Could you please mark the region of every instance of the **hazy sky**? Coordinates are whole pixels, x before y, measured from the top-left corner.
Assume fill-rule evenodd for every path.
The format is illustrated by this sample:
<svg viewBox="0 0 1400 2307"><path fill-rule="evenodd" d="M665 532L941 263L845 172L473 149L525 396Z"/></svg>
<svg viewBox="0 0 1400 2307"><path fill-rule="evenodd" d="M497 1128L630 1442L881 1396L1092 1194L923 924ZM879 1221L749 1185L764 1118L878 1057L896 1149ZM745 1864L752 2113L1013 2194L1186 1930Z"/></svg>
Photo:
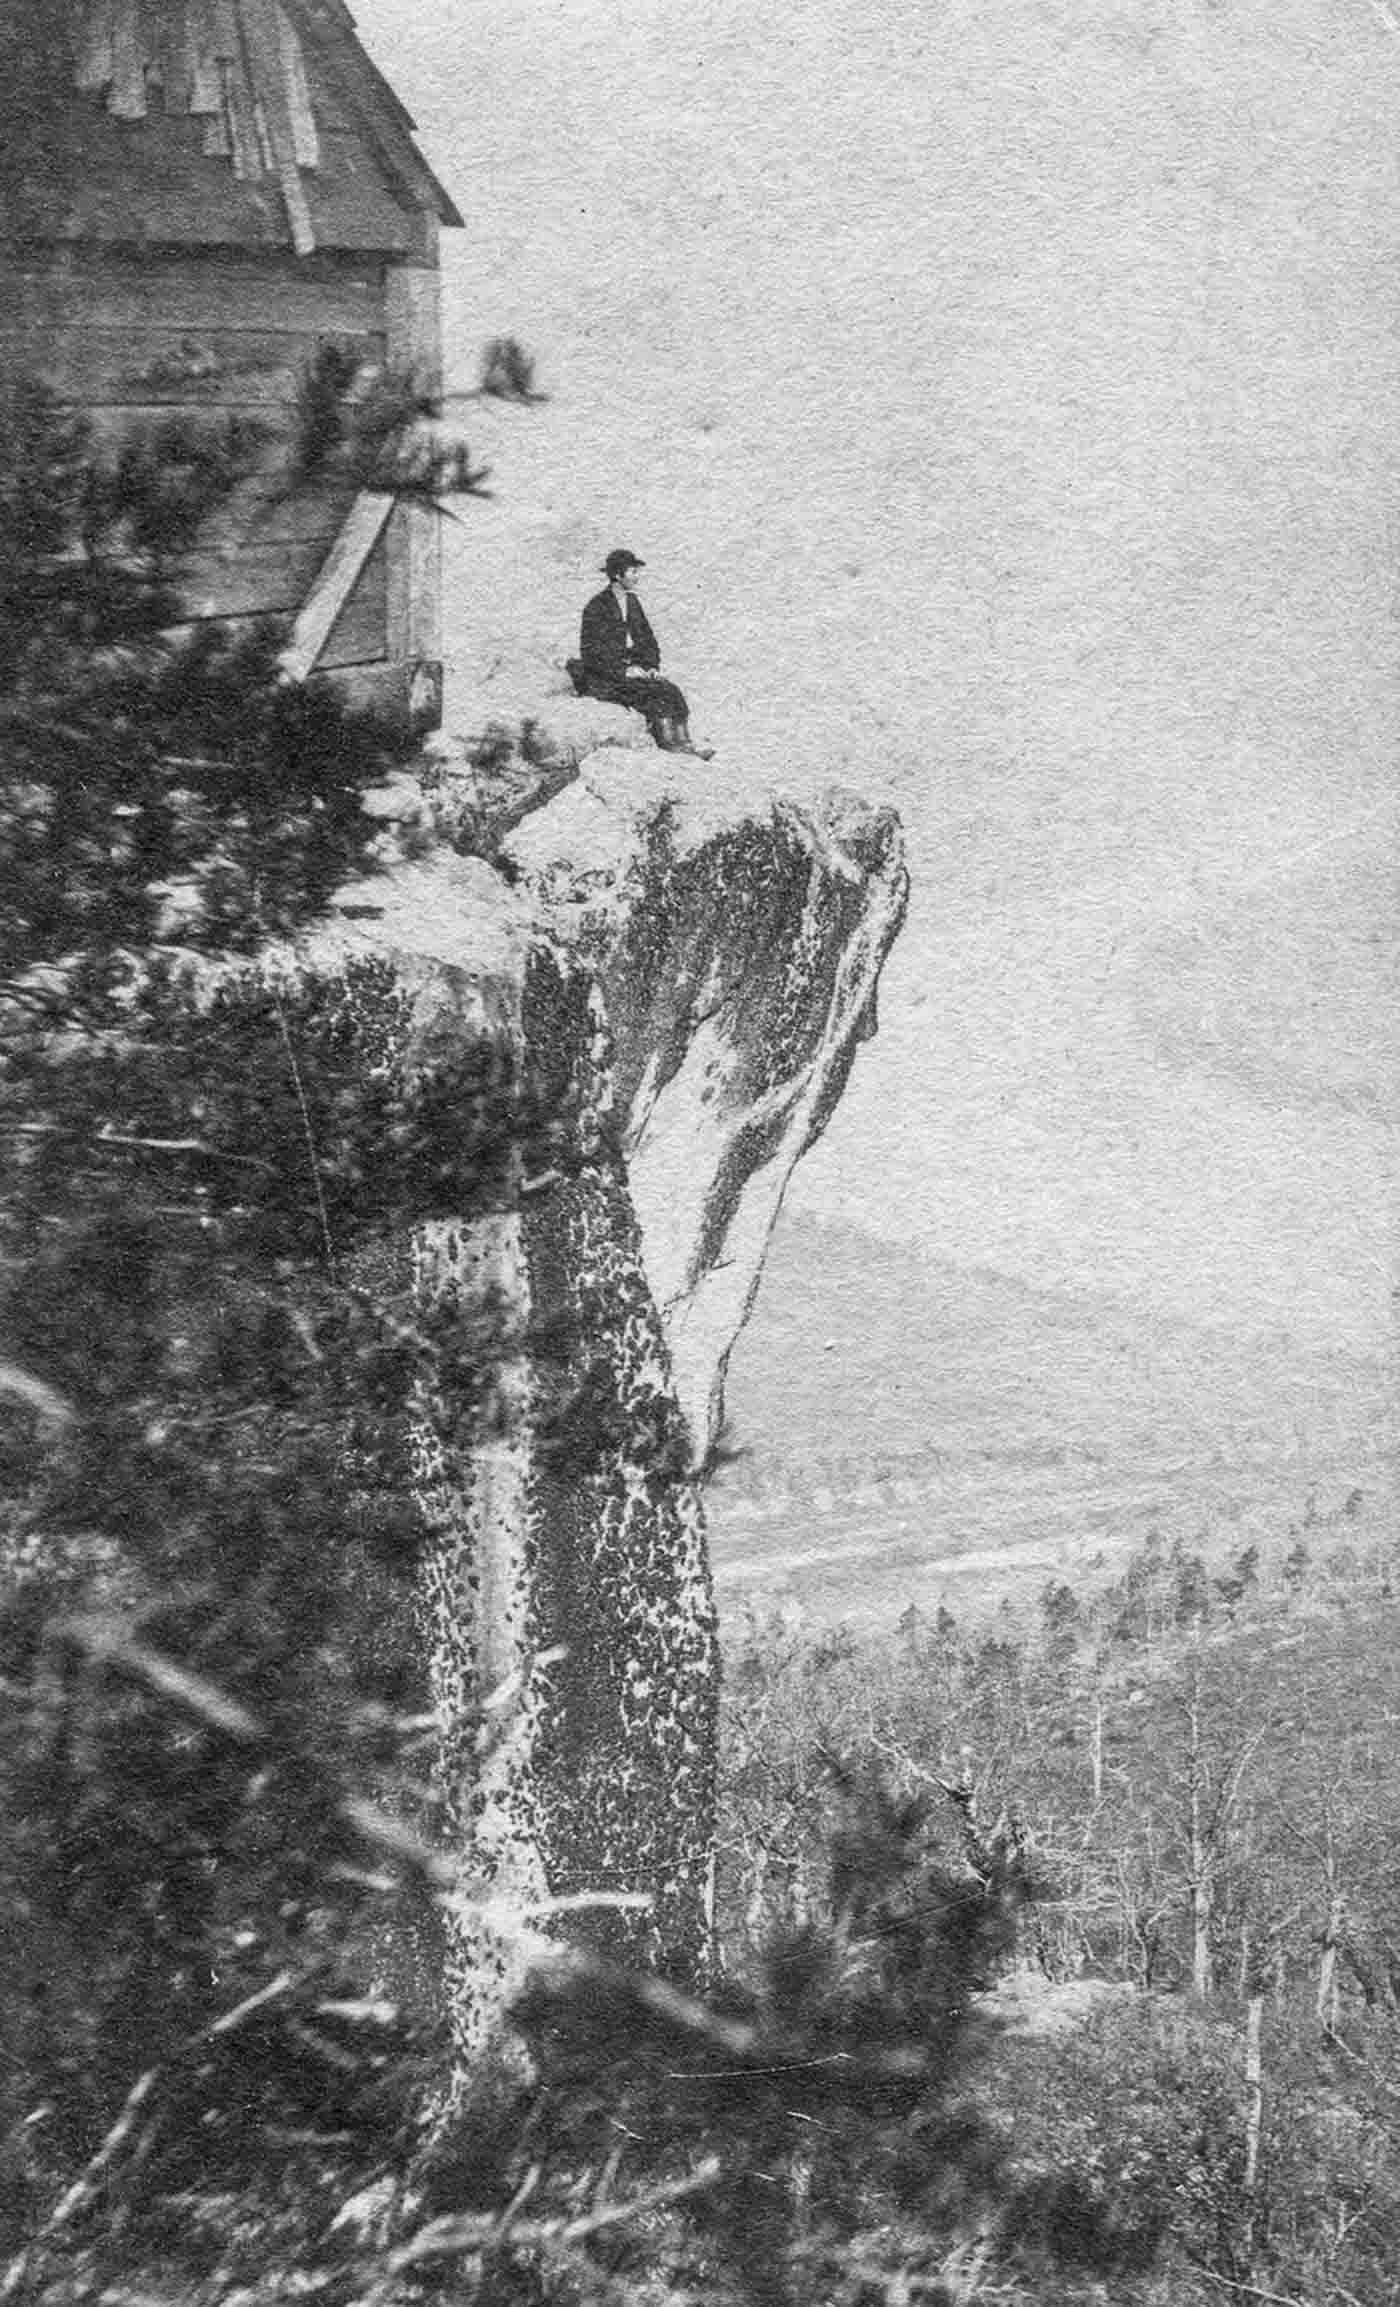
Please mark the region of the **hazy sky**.
<svg viewBox="0 0 1400 2307"><path fill-rule="evenodd" d="M647 556L652 610L707 730L897 798L910 833L917 902L887 985L881 1036L793 1200L1030 1280L1207 1320L1374 1348L1388 1336L1395 1276L1397 587L1400 583L1400 40L1378 0L823 0L783 14L728 0L483 0L469 8L358 0L360 28L419 118L429 152L467 215L446 270L448 352L464 383L488 334L513 331L537 348L554 399L536 419L486 432L502 495L449 554L454 653L469 667L565 625L604 547L621 539Z"/></svg>

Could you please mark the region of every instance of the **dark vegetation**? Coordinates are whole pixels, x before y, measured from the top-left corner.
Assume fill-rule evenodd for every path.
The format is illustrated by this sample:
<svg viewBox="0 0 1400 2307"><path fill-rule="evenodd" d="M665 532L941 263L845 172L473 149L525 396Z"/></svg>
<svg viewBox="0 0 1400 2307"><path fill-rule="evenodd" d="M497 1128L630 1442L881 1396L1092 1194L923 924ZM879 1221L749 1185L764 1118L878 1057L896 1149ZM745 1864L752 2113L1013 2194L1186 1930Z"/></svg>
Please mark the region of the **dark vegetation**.
<svg viewBox="0 0 1400 2307"><path fill-rule="evenodd" d="M0 1012L6 1190L0 1209L3 1615L0 1625L0 1938L6 1953L0 2212L6 2247L114 2204L116 2140L156 2205L254 2170L297 2202L312 2201L326 2139L392 2152L420 2053L406 2026L358 1993L349 1951L380 1891L371 1860L387 1831L371 1798L406 1761L398 1652L367 1649L350 1624L346 1596L357 1577L392 1621L411 1553L403 1442L410 1393L432 1378L439 1353L388 1250L405 1216L489 1197L521 1099L493 1071L404 1069L401 1017L374 968L328 983L307 970L282 992L245 957L314 919L338 883L373 866L362 798L404 752L391 730L343 708L327 684L282 682L274 627L234 643L215 630L179 646L164 565L211 501L209 461L180 462L162 433L102 465L82 423L22 383L0 399L0 503L9 549L0 582ZM455 1388L470 1415L470 1367Z"/></svg>
<svg viewBox="0 0 1400 2307"><path fill-rule="evenodd" d="M429 502L443 511L452 496L488 497L489 468L473 466L467 444L440 438L443 401L408 370L363 368L358 351L336 340L325 340L298 380L291 475L296 486L333 475L358 488Z"/></svg>
<svg viewBox="0 0 1400 2307"><path fill-rule="evenodd" d="M509 879L512 869L501 853L503 843L526 817L549 802L575 775L574 757L561 750L537 720L527 717L517 726L497 719L489 721L465 750L471 776L460 796L454 795L452 811L439 810L440 834L462 853L484 857Z"/></svg>
<svg viewBox="0 0 1400 2307"><path fill-rule="evenodd" d="M493 337L484 348L478 392L481 396L530 404L541 402L548 397L536 388L536 360L514 336Z"/></svg>
<svg viewBox="0 0 1400 2307"><path fill-rule="evenodd" d="M10 548L0 585L0 945L7 1187L0 1213L4 1331L0 1386L0 2027L0 2298L63 2303L465 2302L550 2307L910 2307L952 2302L1271 2300L1372 2307L1397 2297L1400 1931L1393 1832L1400 1688L1390 1544L1367 1532L1364 1500L1212 1575L1190 1550L1150 1548L1095 1597L1050 1585L1035 1626L972 1631L910 1612L889 1642L751 1629L729 1658L717 1975L703 1994L593 1965L551 1969L516 2013L534 2071L441 2111L442 2048L432 2011L374 1985L385 1934L431 1932L437 1875L413 1826L423 1727L404 1628L417 1545L403 1444L411 1404L449 1357L466 1440L490 1407L491 1343L427 1321L394 1252L411 1220L490 1207L522 1136L547 1168L551 1115L529 1084L459 1054L450 1079L410 1061L389 980L253 975L251 952L314 918L342 877L372 864L361 796L397 757L387 731L275 676L275 636L171 650L161 555L190 512L161 459L97 470L82 430L27 388L0 408L0 500Z"/></svg>
<svg viewBox="0 0 1400 2307"><path fill-rule="evenodd" d="M840 1629L809 1642L760 1626L730 1656L723 1871L726 1941L745 1947L773 1912L803 1914L823 1895L829 1811L823 1754L863 1755L895 1796L922 1793L962 1820L994 1820L1014 1836L1027 1887L1010 1990L992 2002L1015 2020L976 2088L1012 2146L1014 2168L1068 2168L1095 2218L1156 2245L1150 2268L1114 2277L1112 2297L1173 2301L1265 2295L1303 2302L1393 2301L1400 2281L1400 1871L1391 1831L1399 1779L1400 1668L1393 1543L1356 1493L1331 1519L1306 1512L1264 1557L1252 1546L1211 1575L1195 1549L1150 1542L1113 1583L1083 1597L1052 1580L1031 1628L1002 1616L977 1629L908 1611L894 1640L864 1645ZM1012 2253L984 2268L979 2297L1076 2298L1066 2267L1038 2289Z"/></svg>

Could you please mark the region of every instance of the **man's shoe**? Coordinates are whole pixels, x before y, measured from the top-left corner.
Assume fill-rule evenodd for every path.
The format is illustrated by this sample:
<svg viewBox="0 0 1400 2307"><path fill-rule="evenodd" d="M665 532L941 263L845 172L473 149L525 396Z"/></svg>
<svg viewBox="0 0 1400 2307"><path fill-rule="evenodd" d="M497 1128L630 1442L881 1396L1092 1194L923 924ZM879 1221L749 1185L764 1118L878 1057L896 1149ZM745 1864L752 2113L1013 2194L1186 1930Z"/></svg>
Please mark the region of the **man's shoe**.
<svg viewBox="0 0 1400 2307"><path fill-rule="evenodd" d="M677 734L677 750L684 751L699 759L708 761L714 757L714 748L702 747L692 740L687 722L680 724Z"/></svg>

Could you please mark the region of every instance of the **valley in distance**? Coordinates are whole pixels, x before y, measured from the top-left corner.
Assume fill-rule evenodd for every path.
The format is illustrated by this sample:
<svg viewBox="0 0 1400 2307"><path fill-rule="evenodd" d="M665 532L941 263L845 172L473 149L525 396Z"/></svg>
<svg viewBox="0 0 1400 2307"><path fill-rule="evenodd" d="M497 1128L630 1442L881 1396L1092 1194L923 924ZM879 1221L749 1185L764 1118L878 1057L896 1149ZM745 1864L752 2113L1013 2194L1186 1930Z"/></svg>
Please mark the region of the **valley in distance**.
<svg viewBox="0 0 1400 2307"><path fill-rule="evenodd" d="M1397 1496L1397 1460L1384 1359L1146 1316L1129 1305L1040 1290L984 1268L953 1266L849 1227L799 1214L779 1221L753 1316L731 1357L723 1454L709 1492L710 1549L724 1618L793 1615L818 1629L841 1623L866 1632L893 1625L908 1608L977 1620L1005 1607L1029 1613L1049 1581L1064 1580L1088 1593L1115 1576L1153 1532L1198 1551L1213 1572L1253 1544L1266 1560L1305 1529L1314 1552L1384 1525Z"/></svg>

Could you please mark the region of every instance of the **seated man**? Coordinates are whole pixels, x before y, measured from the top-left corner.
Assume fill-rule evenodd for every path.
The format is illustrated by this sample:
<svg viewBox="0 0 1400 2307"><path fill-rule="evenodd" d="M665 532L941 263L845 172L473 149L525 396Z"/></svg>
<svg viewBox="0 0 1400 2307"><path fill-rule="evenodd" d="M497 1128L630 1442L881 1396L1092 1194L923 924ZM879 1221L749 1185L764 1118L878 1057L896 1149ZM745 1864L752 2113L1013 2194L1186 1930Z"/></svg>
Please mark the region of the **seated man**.
<svg viewBox="0 0 1400 2307"><path fill-rule="evenodd" d="M580 693L628 706L645 716L655 743L665 749L711 758L711 751L694 745L689 734L687 701L677 686L660 676L660 649L637 594L637 576L644 564L632 553L621 549L609 553L602 569L609 583L585 605L582 617L580 647L581 666L576 681Z"/></svg>

